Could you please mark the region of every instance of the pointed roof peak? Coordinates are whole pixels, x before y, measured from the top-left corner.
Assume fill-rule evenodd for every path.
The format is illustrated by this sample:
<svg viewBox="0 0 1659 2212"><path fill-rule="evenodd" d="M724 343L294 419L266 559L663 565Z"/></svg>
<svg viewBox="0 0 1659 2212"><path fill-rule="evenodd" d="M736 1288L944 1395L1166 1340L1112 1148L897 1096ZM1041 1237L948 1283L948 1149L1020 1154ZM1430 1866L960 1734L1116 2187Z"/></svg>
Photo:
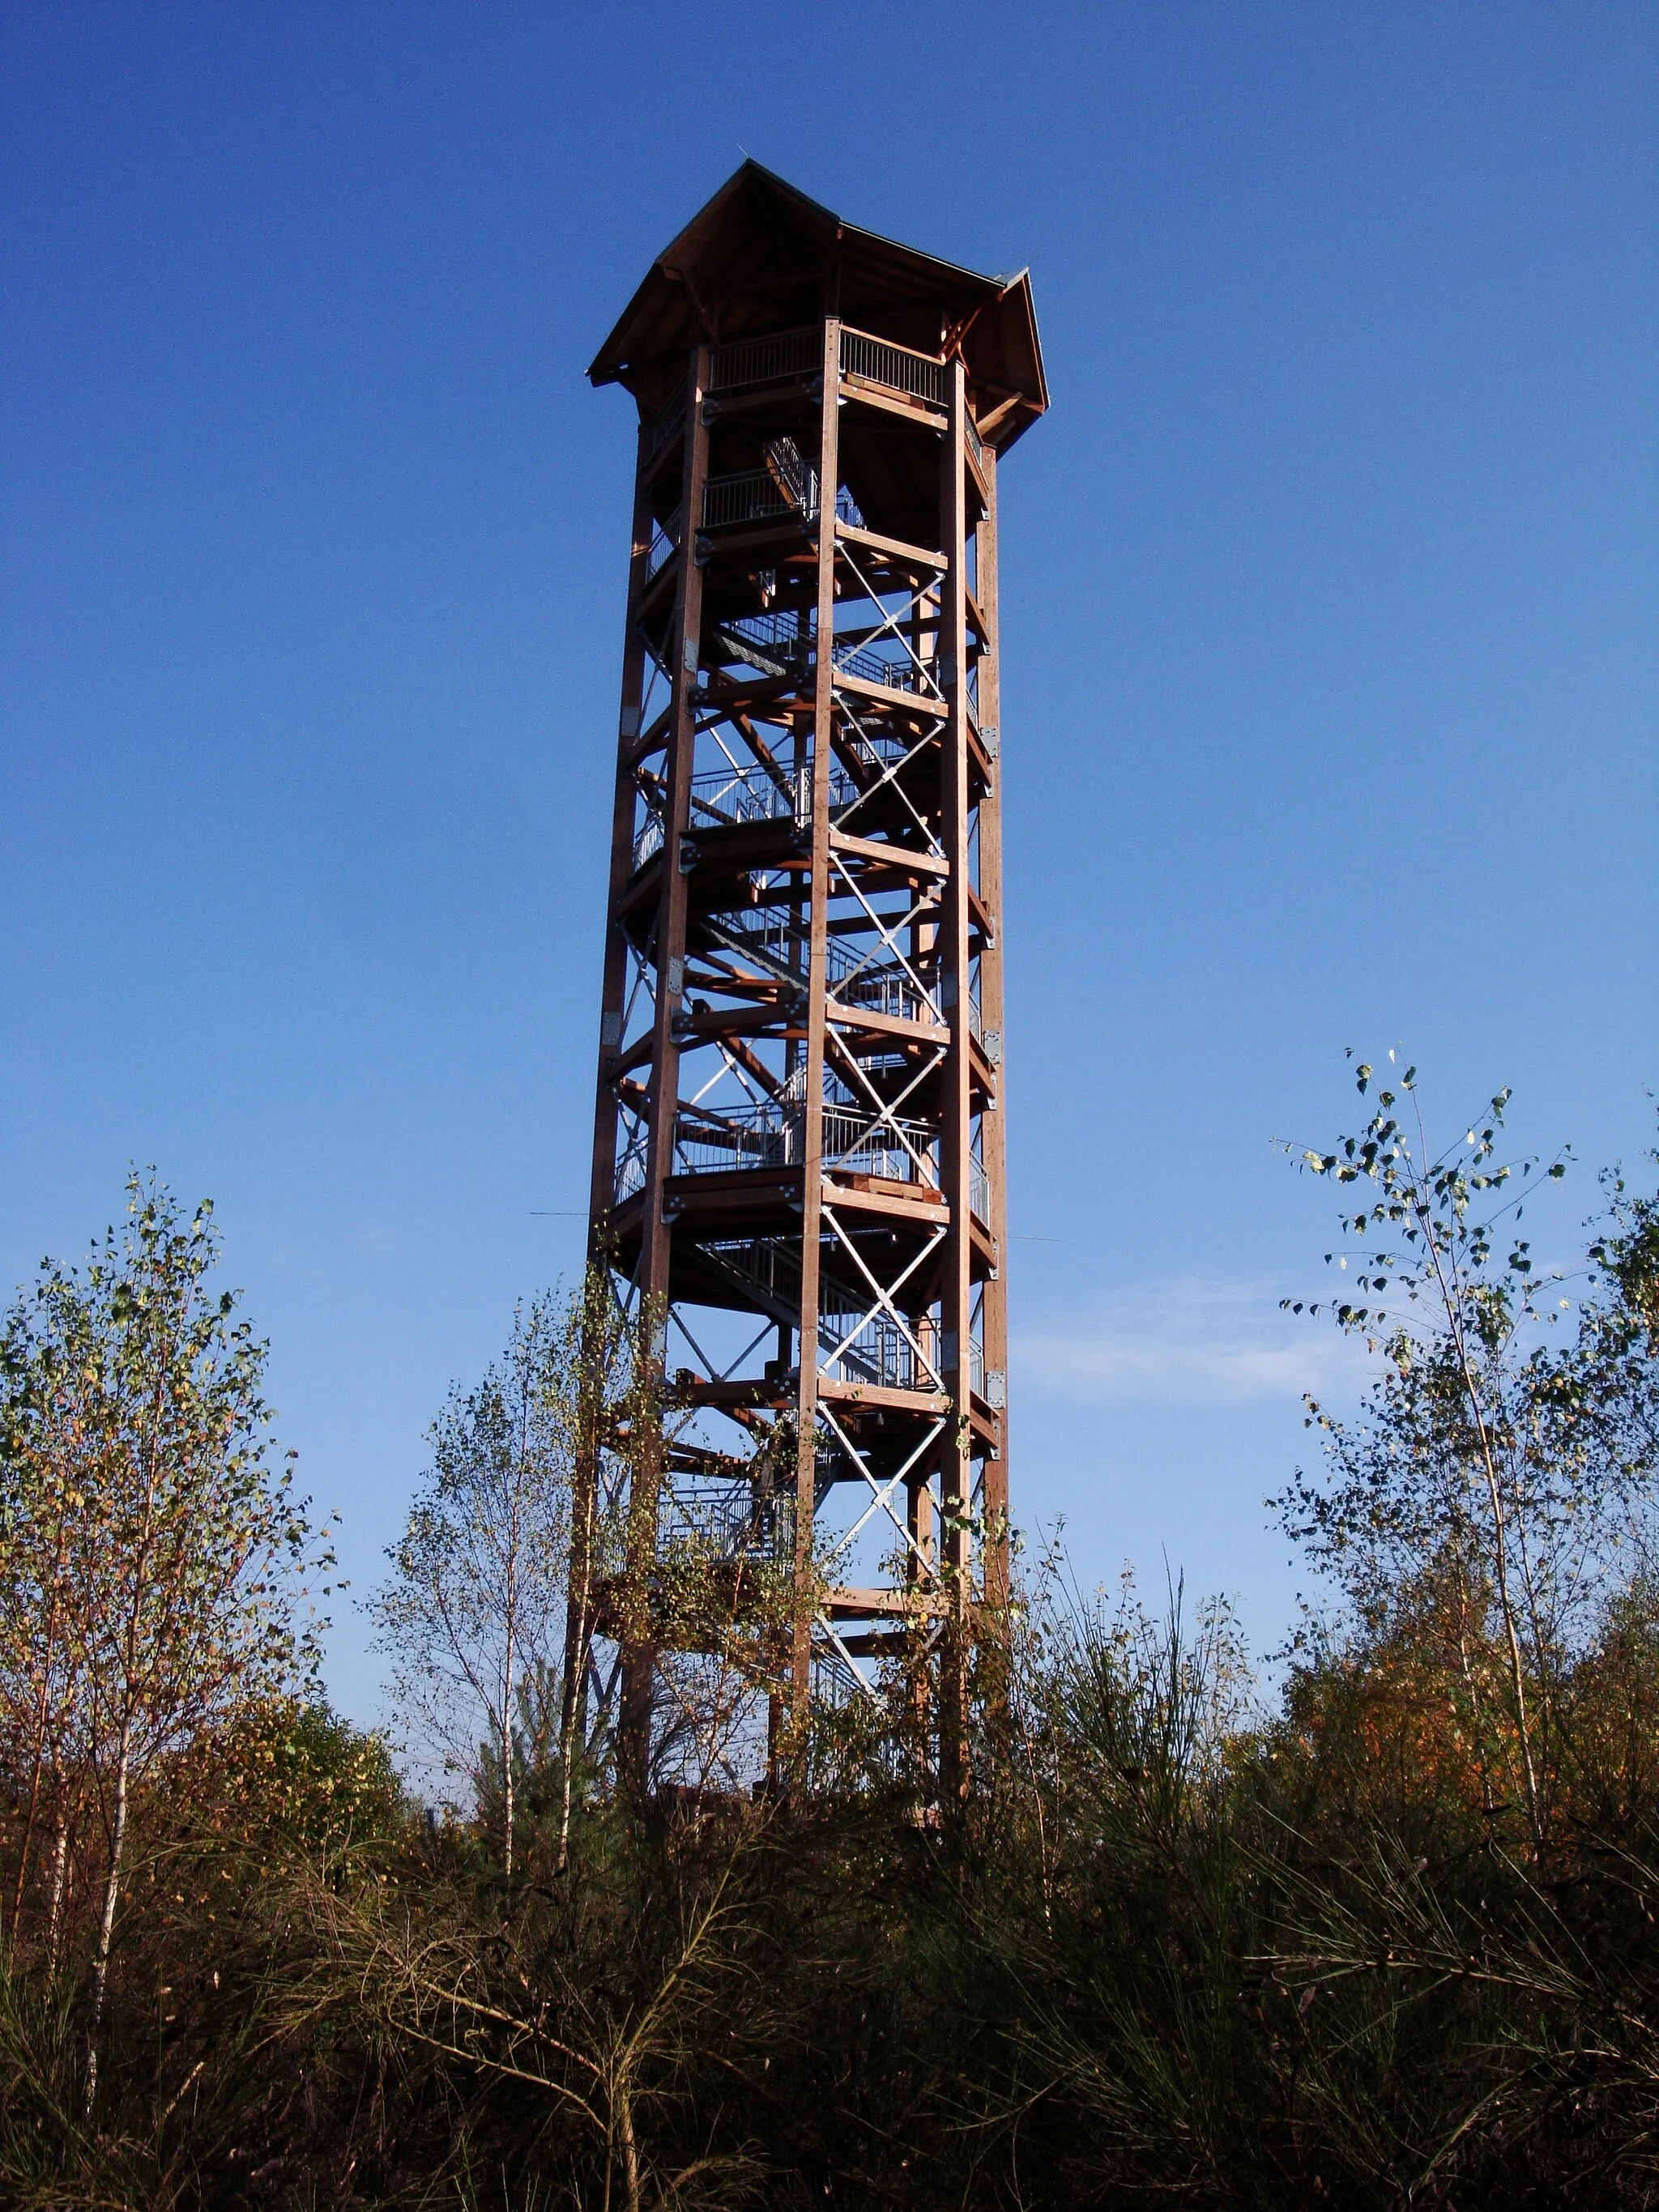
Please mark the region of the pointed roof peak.
<svg viewBox="0 0 1659 2212"><path fill-rule="evenodd" d="M995 443L1004 447L1047 408L1048 393L1027 270L1006 276L977 273L851 223L757 161L748 157L657 256L589 369L595 385L620 381L649 411L678 379L686 354L699 342L717 345L837 314L857 329L936 356L960 350L972 382L994 402L1009 401Z"/></svg>

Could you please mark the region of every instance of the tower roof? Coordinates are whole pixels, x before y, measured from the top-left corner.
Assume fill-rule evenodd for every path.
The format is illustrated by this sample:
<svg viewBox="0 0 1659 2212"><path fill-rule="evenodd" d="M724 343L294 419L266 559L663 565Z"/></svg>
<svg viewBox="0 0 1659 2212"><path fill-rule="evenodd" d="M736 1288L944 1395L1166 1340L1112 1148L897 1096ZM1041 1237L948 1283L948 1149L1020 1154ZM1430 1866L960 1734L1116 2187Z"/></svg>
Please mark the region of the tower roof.
<svg viewBox="0 0 1659 2212"><path fill-rule="evenodd" d="M716 344L812 321L828 312L876 336L933 354L961 353L980 416L996 415L989 442L1003 450L1046 410L1048 398L1028 272L990 276L967 270L850 224L753 160L747 160L656 258L588 370L595 386L618 381L651 410L678 380L686 353L700 341Z"/></svg>

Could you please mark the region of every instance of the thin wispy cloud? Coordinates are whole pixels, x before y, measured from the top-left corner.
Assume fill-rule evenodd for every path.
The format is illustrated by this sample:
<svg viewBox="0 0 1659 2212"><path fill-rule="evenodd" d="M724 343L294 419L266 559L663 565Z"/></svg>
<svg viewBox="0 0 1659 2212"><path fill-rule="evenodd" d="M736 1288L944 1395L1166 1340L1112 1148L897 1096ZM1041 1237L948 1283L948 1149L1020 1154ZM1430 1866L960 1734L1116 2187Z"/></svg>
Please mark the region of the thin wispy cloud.
<svg viewBox="0 0 1659 2212"><path fill-rule="evenodd" d="M1019 1380L1077 1401L1169 1400L1237 1402L1356 1390L1362 1386L1368 1364L1363 1347L1322 1322L1279 1312L1276 1286L1266 1281L1225 1285L1190 1279L1100 1297L1069 1328L1040 1328L1016 1333L1012 1351Z"/></svg>

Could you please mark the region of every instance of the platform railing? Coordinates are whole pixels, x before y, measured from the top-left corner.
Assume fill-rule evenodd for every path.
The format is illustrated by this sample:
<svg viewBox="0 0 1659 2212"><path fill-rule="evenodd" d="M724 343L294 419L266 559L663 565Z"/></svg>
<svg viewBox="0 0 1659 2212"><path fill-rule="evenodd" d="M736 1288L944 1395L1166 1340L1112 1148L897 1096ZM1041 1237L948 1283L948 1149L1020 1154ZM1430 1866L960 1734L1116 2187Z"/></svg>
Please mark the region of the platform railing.
<svg viewBox="0 0 1659 2212"><path fill-rule="evenodd" d="M816 639L811 627L803 631L796 611L775 611L760 614L735 617L718 627L720 640L764 672L803 675L811 659Z"/></svg>
<svg viewBox="0 0 1659 2212"><path fill-rule="evenodd" d="M743 823L793 818L803 831L811 824L814 777L811 763L797 769L781 768L776 776L761 764L700 773L693 779L690 828L692 831ZM860 795L860 787L839 763L831 768L830 800L832 816L850 806Z"/></svg>
<svg viewBox="0 0 1659 2212"><path fill-rule="evenodd" d="M677 1118L673 1172L686 1175L799 1165L802 1157L804 1120L801 1109L765 1105L717 1114L700 1109L694 1118L683 1111Z"/></svg>
<svg viewBox="0 0 1659 2212"><path fill-rule="evenodd" d="M836 675L847 674L914 696L929 696L944 704L937 656L915 653L906 641L890 635L881 640L890 650L878 653L869 642L837 644L831 653ZM800 631L793 611L733 617L719 627L721 640L739 653L753 653L752 664L769 672L803 673L815 657L817 641L815 630Z"/></svg>
<svg viewBox="0 0 1659 2212"><path fill-rule="evenodd" d="M647 578L654 578L678 549L682 529L683 510L678 507L666 523L653 521L652 538L647 557Z"/></svg>
<svg viewBox="0 0 1659 2212"><path fill-rule="evenodd" d="M992 1224L991 1192L989 1180L982 1164L976 1158L971 1158L969 1164L969 1200L972 1213L988 1228Z"/></svg>
<svg viewBox="0 0 1659 2212"><path fill-rule="evenodd" d="M707 389L711 397L751 390L811 376L821 368L823 340L819 325L744 339L714 349L711 358ZM839 371L844 376L943 409L949 405L950 364L938 357L843 325L839 340ZM687 407L684 380L656 414L647 434L647 459L652 461L683 425ZM970 416L965 427L975 453L983 459L984 447Z"/></svg>
<svg viewBox="0 0 1659 2212"><path fill-rule="evenodd" d="M862 957L856 950L832 939L827 949L827 981L832 1002L846 1008L880 1013L892 1018L914 1021L934 1020L938 1009L934 1000L903 963L896 960L877 961Z"/></svg>
<svg viewBox="0 0 1659 2212"><path fill-rule="evenodd" d="M938 1187L933 1155L933 1132L921 1122L899 1119L882 1120L857 1112L825 1105L823 1120L823 1162L826 1172L866 1175L880 1179Z"/></svg>
<svg viewBox="0 0 1659 2212"><path fill-rule="evenodd" d="M840 367L842 374L943 407L948 403L948 368L942 361L843 325L840 340Z"/></svg>
<svg viewBox="0 0 1659 2212"><path fill-rule="evenodd" d="M704 486L702 530L708 532L792 517L809 525L818 519L819 500L817 471L809 469L798 493L782 483L771 470L754 471L708 478ZM862 527L864 514L845 485L837 491L836 512L839 520Z"/></svg>
<svg viewBox="0 0 1659 2212"><path fill-rule="evenodd" d="M663 848L665 835L665 825L659 814L648 811L644 821L635 834L633 843L631 860L632 869L636 872Z"/></svg>
<svg viewBox="0 0 1659 2212"><path fill-rule="evenodd" d="M939 681L937 659L918 659L895 639L895 651L889 656L879 655L867 647L836 647L832 657L837 674L846 674L896 690L933 699L943 708L943 692Z"/></svg>
<svg viewBox="0 0 1659 2212"><path fill-rule="evenodd" d="M648 465L673 435L684 427L687 407L688 380L684 376L669 399L664 403L653 422L646 440L646 459Z"/></svg>
<svg viewBox="0 0 1659 2212"><path fill-rule="evenodd" d="M781 1492L762 1496L750 1479L700 1480L682 1474L670 1477L664 1488L658 1524L658 1548L720 1559L792 1559L793 1547L793 1500Z"/></svg>
<svg viewBox="0 0 1659 2212"><path fill-rule="evenodd" d="M830 1373L839 1372L842 1379L890 1389L933 1390L937 1385L927 1366L938 1370L939 1329L931 1315L908 1318L903 1328L890 1316L880 1313L872 1316L824 1316L820 1327L821 1364Z"/></svg>
<svg viewBox="0 0 1659 2212"><path fill-rule="evenodd" d="M693 832L699 827L728 826L744 823L792 819L802 829L810 823L811 813L811 777L810 765L793 771L780 769L775 776L759 764L702 773L692 777L689 826Z"/></svg>
<svg viewBox="0 0 1659 2212"><path fill-rule="evenodd" d="M707 531L793 515L810 520L816 515L817 504L816 478L811 482L807 502L791 495L768 471L763 470L708 478L704 486L701 526Z"/></svg>
<svg viewBox="0 0 1659 2212"><path fill-rule="evenodd" d="M823 339L819 326L810 327L739 341L716 349L712 356L708 390L715 393L750 388L810 374L822 367Z"/></svg>
<svg viewBox="0 0 1659 2212"><path fill-rule="evenodd" d="M691 1175L756 1168L792 1167L802 1164L805 1148L805 1109L799 1104L768 1102L738 1109L683 1111L677 1116L674 1173ZM823 1111L822 1154L824 1170L937 1187L932 1150L935 1134L924 1123L884 1119L827 1103Z"/></svg>

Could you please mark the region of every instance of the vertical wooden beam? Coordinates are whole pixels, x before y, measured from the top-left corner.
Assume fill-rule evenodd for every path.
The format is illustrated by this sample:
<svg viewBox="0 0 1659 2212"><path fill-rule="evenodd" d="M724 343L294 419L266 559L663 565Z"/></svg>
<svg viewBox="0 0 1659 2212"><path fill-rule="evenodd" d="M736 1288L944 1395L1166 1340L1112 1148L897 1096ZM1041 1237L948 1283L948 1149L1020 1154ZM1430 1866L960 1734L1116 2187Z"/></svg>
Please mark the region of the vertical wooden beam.
<svg viewBox="0 0 1659 2212"><path fill-rule="evenodd" d="M952 1417L940 1449L941 1562L948 1606L941 1672L939 1727L941 1789L947 1797L962 1794L968 1782L967 1671L970 1575L969 1425L970 1408L970 1096L968 696L966 679L966 592L965 375L960 358L950 363L950 416L942 459L939 547L946 558L939 634L949 714L942 755L941 810L944 842L950 866L940 929L941 980L951 1040L942 1074L940 1129L944 1188L951 1218L942 1252L941 1292L944 1378L951 1395Z"/></svg>
<svg viewBox="0 0 1659 2212"><path fill-rule="evenodd" d="M794 1597L791 1676L792 1717L796 1746L802 1744L811 1687L811 1567L815 1511L820 1255L823 1225L823 1103L825 1048L834 667L832 653L836 565L836 529L839 461L840 322L834 315L823 319L820 441L817 459L817 629L814 699L807 1033L805 1051L801 1275L793 1577Z"/></svg>
<svg viewBox="0 0 1659 2212"><path fill-rule="evenodd" d="M1007 1358L1007 1246L1002 830L996 461L988 447L982 454L982 471L988 493L988 510L977 530L975 595L990 633L979 665L978 696L981 733L995 732L991 786L978 808L979 890L994 934L980 961L981 1026L994 1070L995 1104L981 1119L981 1154L988 1184L997 1274L983 1286L983 1350L988 1380L1000 1374L1002 1405L997 1414L998 1454L985 1462L981 1502L985 1528L981 1594L994 1616L1005 1610L1009 1595Z"/></svg>
<svg viewBox="0 0 1659 2212"><path fill-rule="evenodd" d="M628 943L621 919L621 901L631 872L636 796L635 759L644 699L646 648L639 622L639 608L648 580L653 522L649 483L647 428L642 422L638 435L619 711L591 1173L587 1265L591 1276L609 1265L610 1223L614 1207L618 1107L613 1085L626 1000ZM585 1741L587 1665L593 1630L593 1543L599 1512L597 1449L582 1448L574 1471L570 1567L568 1575L562 1729L567 1744L578 1729ZM584 1358L596 1356L585 1334Z"/></svg>
<svg viewBox="0 0 1659 2212"><path fill-rule="evenodd" d="M687 416L682 483L682 532L672 633L672 713L667 753L667 809L653 956L656 975L648 1100L649 1133L638 1280L641 1323L647 1330L647 1367L658 1404L665 1373L672 1228L664 1206L664 1185L673 1171L679 1053L674 1028L684 989L687 892L680 848L689 817L695 738L703 574L695 557L707 471L708 431L701 411L712 357L707 346L696 349L687 380ZM623 1770L635 1790L645 1787L657 1657L648 1607L655 1560L662 1446L659 1431L640 1439L630 1487L628 1539L629 1591L623 1638L620 1747Z"/></svg>

